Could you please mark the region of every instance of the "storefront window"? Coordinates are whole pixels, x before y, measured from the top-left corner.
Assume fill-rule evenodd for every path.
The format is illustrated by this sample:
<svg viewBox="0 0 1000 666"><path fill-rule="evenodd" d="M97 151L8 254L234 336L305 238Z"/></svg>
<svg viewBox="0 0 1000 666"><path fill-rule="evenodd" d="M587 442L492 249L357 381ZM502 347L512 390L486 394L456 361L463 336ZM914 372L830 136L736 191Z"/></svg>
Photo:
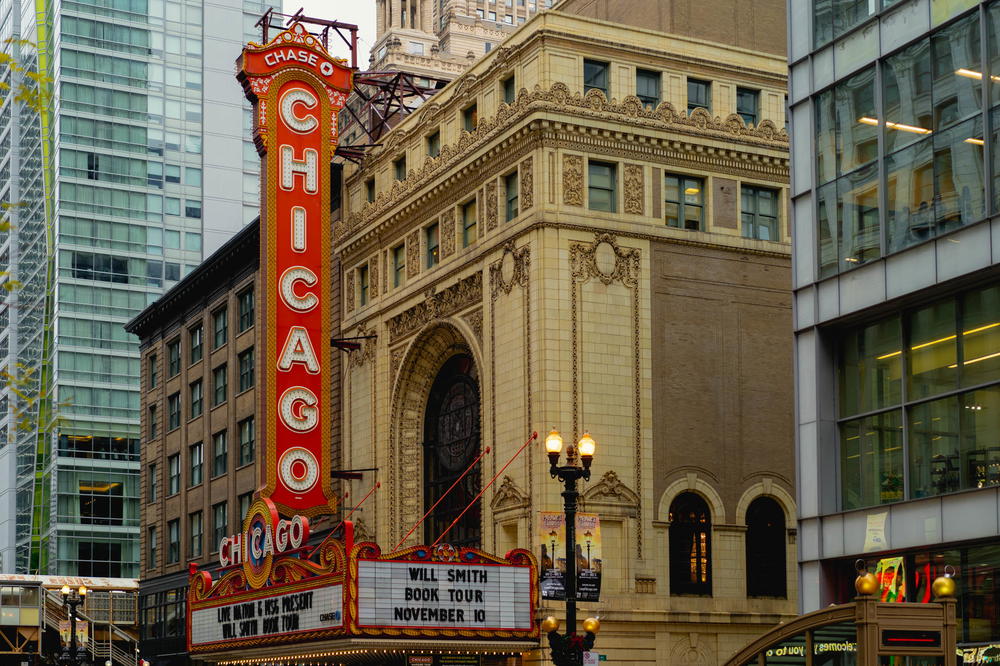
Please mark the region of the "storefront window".
<svg viewBox="0 0 1000 666"><path fill-rule="evenodd" d="M857 662L857 632L854 623L842 623L823 626L813 631L813 666L855 666Z"/></svg>
<svg viewBox="0 0 1000 666"><path fill-rule="evenodd" d="M765 664L769 666L773 665L792 666L805 666L806 662L806 642L804 634L798 634L779 644L773 646L764 651Z"/></svg>

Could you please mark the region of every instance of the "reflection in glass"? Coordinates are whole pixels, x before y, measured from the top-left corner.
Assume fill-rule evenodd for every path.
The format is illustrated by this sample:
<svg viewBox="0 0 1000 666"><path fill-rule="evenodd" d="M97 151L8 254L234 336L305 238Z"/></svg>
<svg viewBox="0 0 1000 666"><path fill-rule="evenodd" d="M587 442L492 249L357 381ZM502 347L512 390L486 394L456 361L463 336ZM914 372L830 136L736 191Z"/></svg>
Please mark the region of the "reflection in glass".
<svg viewBox="0 0 1000 666"><path fill-rule="evenodd" d="M857 662L857 632L854 624L849 622L827 625L813 630L813 666L855 666Z"/></svg>
<svg viewBox="0 0 1000 666"><path fill-rule="evenodd" d="M918 498L956 491L963 487L959 437L959 415L958 400L955 396L940 400L921 404L909 410L910 476L911 497Z"/></svg>
<svg viewBox="0 0 1000 666"><path fill-rule="evenodd" d="M966 474L964 488L982 488L1000 485L1000 386L994 386L964 394L962 398L962 430L964 471Z"/></svg>
<svg viewBox="0 0 1000 666"><path fill-rule="evenodd" d="M933 396L955 388L957 383L957 350L955 326L955 301L950 299L920 309L912 313L909 318L910 332L907 359L908 389L907 396L911 400Z"/></svg>
<svg viewBox="0 0 1000 666"><path fill-rule="evenodd" d="M804 634L800 634L789 638L783 642L769 647L764 651L765 665L804 666L806 663L806 643Z"/></svg>
<svg viewBox="0 0 1000 666"><path fill-rule="evenodd" d="M816 182L821 185L834 179L838 173L837 157L836 108L834 102L834 93L831 89L816 96L815 104L816 160Z"/></svg>
<svg viewBox="0 0 1000 666"><path fill-rule="evenodd" d="M987 45L990 71L989 96L991 106L1000 103L1000 3L991 3L987 9L986 14L988 37ZM998 126L994 123L994 127Z"/></svg>
<svg viewBox="0 0 1000 666"><path fill-rule="evenodd" d="M993 192L993 204L992 209L994 213L1000 211L1000 108L994 110L990 113L992 130L991 137L992 174ZM1000 84L994 86L994 88L1000 89Z"/></svg>
<svg viewBox="0 0 1000 666"><path fill-rule="evenodd" d="M840 212L837 196L837 183L835 181L817 189L817 207L819 278L823 278L839 273L839 263L838 252L839 242Z"/></svg>
<svg viewBox="0 0 1000 666"><path fill-rule="evenodd" d="M837 86L835 90L835 98L838 136L841 142L840 148L841 172L846 173L877 158L877 115L875 107L875 68L873 66L853 76Z"/></svg>
<svg viewBox="0 0 1000 666"><path fill-rule="evenodd" d="M841 346L838 383L840 388L839 401L841 415L846 416L867 412L900 404L901 397L901 337L898 317L893 317L850 332L844 336Z"/></svg>
<svg viewBox="0 0 1000 666"><path fill-rule="evenodd" d="M961 382L963 386L974 386L1000 378L1000 286L993 286L969 292L962 297L962 351Z"/></svg>
<svg viewBox="0 0 1000 666"><path fill-rule="evenodd" d="M932 139L927 138L887 157L885 161L887 196L887 240L889 252L894 252L932 237L934 228L933 193L934 192Z"/></svg>
<svg viewBox="0 0 1000 666"><path fill-rule="evenodd" d="M934 130L939 131L981 112L982 94L982 73L978 14L973 14L933 34L932 39Z"/></svg>
<svg viewBox="0 0 1000 666"><path fill-rule="evenodd" d="M880 239L878 189L878 171L877 164L871 164L837 180L841 214L840 247L841 271L877 258L880 254Z"/></svg>
<svg viewBox="0 0 1000 666"><path fill-rule="evenodd" d="M887 122L884 143L886 153L896 150L922 138L932 130L931 78L930 39L924 39L885 61L883 69L883 100L884 116Z"/></svg>
<svg viewBox="0 0 1000 666"><path fill-rule="evenodd" d="M1000 546L993 544L968 549L967 566L963 572L960 584L965 592L961 595L962 613L966 620L963 634L958 635L960 641L978 643L996 640L996 636L1000 635L1000 614L996 611L1000 603L1000 587L997 583L1000 578Z"/></svg>
<svg viewBox="0 0 1000 666"><path fill-rule="evenodd" d="M903 468L901 415L899 409L841 424L841 480L842 508L847 510L903 500Z"/></svg>
<svg viewBox="0 0 1000 666"><path fill-rule="evenodd" d="M945 233L953 229L982 219L985 213L984 186L984 152L981 119L977 118L950 129L934 135L935 212L938 234Z"/></svg>

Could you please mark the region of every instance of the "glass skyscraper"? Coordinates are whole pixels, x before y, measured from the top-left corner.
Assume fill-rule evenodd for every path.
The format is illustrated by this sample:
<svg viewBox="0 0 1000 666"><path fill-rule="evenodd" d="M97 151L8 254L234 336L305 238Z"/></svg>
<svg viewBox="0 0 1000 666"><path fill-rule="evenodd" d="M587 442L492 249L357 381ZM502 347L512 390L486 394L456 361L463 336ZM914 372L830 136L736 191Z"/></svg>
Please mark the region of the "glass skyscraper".
<svg viewBox="0 0 1000 666"><path fill-rule="evenodd" d="M0 310L0 521L0 572L138 577L139 473L139 343L121 328L258 213L258 157L250 140L250 109L233 74L233 63L247 39L260 39L254 25L267 4L251 0L0 0L0 48L9 57L2 62L3 103L0 107L0 199L11 227L0 239L0 277L6 288Z"/></svg>

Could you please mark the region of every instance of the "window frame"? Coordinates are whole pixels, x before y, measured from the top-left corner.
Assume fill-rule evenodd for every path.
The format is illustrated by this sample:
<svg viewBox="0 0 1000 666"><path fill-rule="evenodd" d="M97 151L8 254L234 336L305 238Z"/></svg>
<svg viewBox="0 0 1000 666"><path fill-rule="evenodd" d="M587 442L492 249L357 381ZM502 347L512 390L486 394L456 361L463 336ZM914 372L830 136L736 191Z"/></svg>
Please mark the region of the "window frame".
<svg viewBox="0 0 1000 666"><path fill-rule="evenodd" d="M588 159L587 167L588 167L587 173L588 209L597 211L615 213L617 212L618 178L618 163L600 160ZM594 175L593 171L595 167L605 167L609 168L610 174L610 187L602 187L594 184ZM594 191L609 193L609 208L603 208L599 206L595 206L593 196Z"/></svg>
<svg viewBox="0 0 1000 666"><path fill-rule="evenodd" d="M238 394L255 387L255 348L251 346L239 353L237 358L239 375Z"/></svg>
<svg viewBox="0 0 1000 666"><path fill-rule="evenodd" d="M213 434L212 439L213 453L212 478L216 478L225 475L228 471L228 429L224 429Z"/></svg>
<svg viewBox="0 0 1000 666"><path fill-rule="evenodd" d="M706 223L705 214L706 205L705 198L705 178L701 177L674 173L665 173L663 186L664 206L664 222L668 227L689 230L704 231ZM701 200L700 204L688 203L685 199L690 181L698 184ZM700 213L697 228L693 229L687 226L687 218L686 211L688 207L700 209ZM667 179L677 179L678 201L671 201L668 197ZM671 224L666 217L668 204L676 205L678 213L676 220L678 224Z"/></svg>
<svg viewBox="0 0 1000 666"><path fill-rule="evenodd" d="M238 334L244 332L254 326L255 322L255 291L253 285L239 293L237 297L238 305Z"/></svg>
<svg viewBox="0 0 1000 666"><path fill-rule="evenodd" d="M189 347L189 366L203 359L204 347L204 332L202 323L198 323L188 329Z"/></svg>
<svg viewBox="0 0 1000 666"><path fill-rule="evenodd" d="M255 417L252 415L239 421L237 425L239 430L239 468L245 465L252 464L255 460L255 448L256 444L255 435ZM244 437L249 432L249 438ZM244 454L248 449L249 455Z"/></svg>
<svg viewBox="0 0 1000 666"><path fill-rule="evenodd" d="M168 541L167 560L167 564L174 564L180 562L180 533L179 518L167 520Z"/></svg>
<svg viewBox="0 0 1000 666"><path fill-rule="evenodd" d="M736 111L747 124L752 124L755 126L760 122L760 90L743 87L737 87L736 92ZM741 108L741 95L746 96L751 95L753 100L753 111L748 111Z"/></svg>
<svg viewBox="0 0 1000 666"><path fill-rule="evenodd" d="M180 338L177 337L167 343L168 367L168 379L178 375L180 373L181 363Z"/></svg>
<svg viewBox="0 0 1000 666"><path fill-rule="evenodd" d="M477 198L473 197L460 206L460 213L462 221L462 233L463 249L472 245L478 240L478 205Z"/></svg>
<svg viewBox="0 0 1000 666"><path fill-rule="evenodd" d="M583 61L583 87L584 95L592 89L600 90L604 94L606 98L610 98L610 62L586 58ZM600 74L601 81L595 81L592 83L588 83L588 79L592 79L598 74ZM588 76L588 68L592 69ZM604 85L597 85L601 83Z"/></svg>
<svg viewBox="0 0 1000 666"><path fill-rule="evenodd" d="M692 77L688 77L686 82L687 96L687 110L689 117L696 108L704 108L710 115L712 112L712 81ZM692 102L691 98L692 86L702 86L705 96L705 104Z"/></svg>
<svg viewBox="0 0 1000 666"><path fill-rule="evenodd" d="M635 76L636 80L636 95L643 104L644 107L651 108L655 108L662 102L662 72L637 67ZM655 99L644 94L640 94L639 83L641 78L645 78L649 80L655 81L656 95Z"/></svg>
<svg viewBox="0 0 1000 666"><path fill-rule="evenodd" d="M477 102L473 102L462 109L461 116L463 130L472 133L478 126L478 106Z"/></svg>
<svg viewBox="0 0 1000 666"><path fill-rule="evenodd" d="M213 392L212 396L213 400L212 407L214 408L219 406L226 402L228 398L228 364L224 363L214 368L212 374L213 388Z"/></svg>
<svg viewBox="0 0 1000 666"><path fill-rule="evenodd" d="M426 268L432 268L440 263L440 228L438 223L435 222L424 228L424 234L426 251L425 254ZM430 242L433 238L433 244Z"/></svg>
<svg viewBox="0 0 1000 666"><path fill-rule="evenodd" d="M404 242L393 247L390 251L392 260L393 278L393 288L404 286L406 277L406 248Z"/></svg>
<svg viewBox="0 0 1000 666"><path fill-rule="evenodd" d="M740 184L740 233L743 238L773 242L780 242L782 237L781 228L781 189L777 188L744 183ZM759 238L759 229L763 226L758 219L763 218L770 219L772 217L759 212L760 204L760 193L771 192L774 196L775 213L773 221L774 238ZM744 211L744 195L746 191L752 192L753 211ZM746 223L744 219L745 215L753 215L752 230L752 235L747 235L745 227Z"/></svg>
<svg viewBox="0 0 1000 666"><path fill-rule="evenodd" d="M188 487L191 488L201 484L204 479L203 471L204 469L204 449L203 442L199 441L188 446L188 468L189 472Z"/></svg>
<svg viewBox="0 0 1000 666"><path fill-rule="evenodd" d="M217 350L227 343L228 339L228 307L224 305L212 312L213 330L213 351Z"/></svg>
<svg viewBox="0 0 1000 666"><path fill-rule="evenodd" d="M175 453L167 456L168 472L168 485L166 497L170 497L179 493L182 486L181 479L181 458L180 453Z"/></svg>
<svg viewBox="0 0 1000 666"><path fill-rule="evenodd" d="M503 177L504 191L505 215L505 221L509 222L517 218L520 213L519 206L519 169L515 169ZM513 190L513 196L510 195Z"/></svg>
<svg viewBox="0 0 1000 666"><path fill-rule="evenodd" d="M188 421L200 417L204 412L204 391L203 380L199 378L189 383L189 416Z"/></svg>

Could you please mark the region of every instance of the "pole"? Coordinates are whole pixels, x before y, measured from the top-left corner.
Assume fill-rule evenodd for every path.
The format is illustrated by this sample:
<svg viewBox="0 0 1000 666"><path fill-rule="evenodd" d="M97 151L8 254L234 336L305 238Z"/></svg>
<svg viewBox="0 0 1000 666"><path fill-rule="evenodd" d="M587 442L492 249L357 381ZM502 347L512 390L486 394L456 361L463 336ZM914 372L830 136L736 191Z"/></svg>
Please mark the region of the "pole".
<svg viewBox="0 0 1000 666"><path fill-rule="evenodd" d="M76 632L76 609L77 603L71 599L68 602L70 606L70 621L71 625L70 646L70 659L69 663L74 665L78 662Z"/></svg>
<svg viewBox="0 0 1000 666"><path fill-rule="evenodd" d="M575 521L578 493L576 489L577 478L573 475L568 475L565 481L565 490L562 494L564 501L564 510L566 518L566 581L565 585L566 595L566 607L567 635L576 634L576 569L575 536Z"/></svg>

